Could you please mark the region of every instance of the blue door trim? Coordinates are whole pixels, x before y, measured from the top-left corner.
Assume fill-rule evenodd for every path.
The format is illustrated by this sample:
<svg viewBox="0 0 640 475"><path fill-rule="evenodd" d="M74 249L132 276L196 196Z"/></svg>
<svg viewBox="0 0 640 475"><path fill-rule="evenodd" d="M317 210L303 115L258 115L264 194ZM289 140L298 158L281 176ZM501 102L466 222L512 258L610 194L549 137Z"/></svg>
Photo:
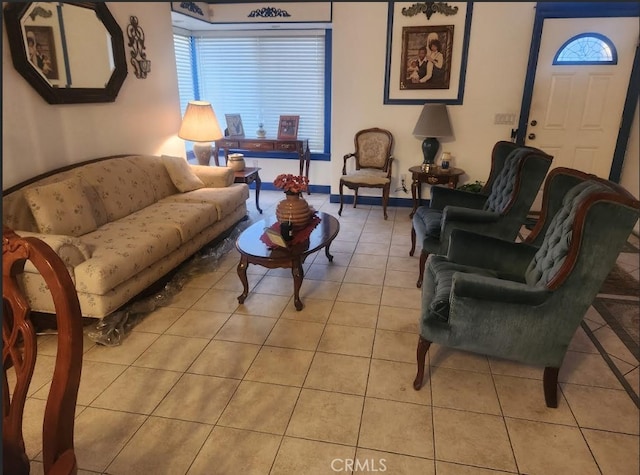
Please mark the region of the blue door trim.
<svg viewBox="0 0 640 475"><path fill-rule="evenodd" d="M582 18L605 17L640 17L640 3L634 2L537 2L530 51L516 138L516 143L524 144L531 105L535 76L544 21L549 18ZM624 160L625 152L640 91L639 79L640 73L639 57L637 48L622 116L622 121L615 148L609 179L615 182L619 182Z"/></svg>

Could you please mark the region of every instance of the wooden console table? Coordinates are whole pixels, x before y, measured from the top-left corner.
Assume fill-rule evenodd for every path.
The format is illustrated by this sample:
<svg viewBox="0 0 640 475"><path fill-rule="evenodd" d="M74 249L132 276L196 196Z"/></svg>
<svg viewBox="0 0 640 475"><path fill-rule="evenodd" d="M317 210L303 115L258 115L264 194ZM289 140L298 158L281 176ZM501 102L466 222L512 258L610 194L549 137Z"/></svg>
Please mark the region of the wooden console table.
<svg viewBox="0 0 640 475"><path fill-rule="evenodd" d="M247 138L225 137L215 141L214 152L214 160L216 165L219 166L219 149L224 150L225 161L228 157L229 150L239 150L273 152L297 152L299 157L299 172L300 176L304 176L308 179L309 175L310 159L310 153L308 139L304 138L300 138L295 140L291 139L255 138Z"/></svg>

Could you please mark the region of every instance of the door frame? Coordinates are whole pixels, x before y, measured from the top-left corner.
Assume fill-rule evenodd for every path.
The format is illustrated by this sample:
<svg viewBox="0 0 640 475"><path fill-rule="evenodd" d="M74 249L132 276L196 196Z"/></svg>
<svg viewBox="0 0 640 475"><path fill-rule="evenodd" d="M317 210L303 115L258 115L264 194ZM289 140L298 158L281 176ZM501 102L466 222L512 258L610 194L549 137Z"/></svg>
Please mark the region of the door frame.
<svg viewBox="0 0 640 475"><path fill-rule="evenodd" d="M528 120L530 112L534 84L544 21L550 18L581 18L604 17L640 17L640 5L636 2L580 2L576 3L562 2L537 2L536 10L522 101L515 141L522 146L525 142ZM640 63L639 48L637 45L625 101L623 107L622 120L615 146L613 161L609 175L609 180L619 183L634 115L640 92Z"/></svg>

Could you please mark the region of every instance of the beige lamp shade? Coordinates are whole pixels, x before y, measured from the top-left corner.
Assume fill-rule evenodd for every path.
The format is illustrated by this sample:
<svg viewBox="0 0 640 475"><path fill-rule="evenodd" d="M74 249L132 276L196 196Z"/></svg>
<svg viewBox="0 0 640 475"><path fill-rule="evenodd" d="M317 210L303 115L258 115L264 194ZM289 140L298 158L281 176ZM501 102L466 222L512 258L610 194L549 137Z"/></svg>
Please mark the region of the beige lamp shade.
<svg viewBox="0 0 640 475"><path fill-rule="evenodd" d="M190 101L187 106L178 135L182 139L195 142L210 142L221 138L223 135L214 111L210 103L205 101Z"/></svg>
<svg viewBox="0 0 640 475"><path fill-rule="evenodd" d="M413 130L413 135L417 137L445 137L452 136L453 134L446 104L428 103L423 106L421 114Z"/></svg>

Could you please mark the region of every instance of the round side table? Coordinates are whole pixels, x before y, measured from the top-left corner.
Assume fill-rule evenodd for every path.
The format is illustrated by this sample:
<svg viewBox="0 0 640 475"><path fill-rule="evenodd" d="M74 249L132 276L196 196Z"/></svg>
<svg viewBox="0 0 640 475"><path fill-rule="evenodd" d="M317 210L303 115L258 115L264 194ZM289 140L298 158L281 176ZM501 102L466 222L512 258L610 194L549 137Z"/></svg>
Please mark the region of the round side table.
<svg viewBox="0 0 640 475"><path fill-rule="evenodd" d="M466 173L461 168L455 168L443 169L439 167L434 167L427 172L422 170L421 166L414 166L409 168L412 175L412 182L411 186L413 207L409 217L412 218L416 211L418 206L421 202L421 190L422 184L435 185L440 185L445 184L450 188L456 188L460 175Z"/></svg>

